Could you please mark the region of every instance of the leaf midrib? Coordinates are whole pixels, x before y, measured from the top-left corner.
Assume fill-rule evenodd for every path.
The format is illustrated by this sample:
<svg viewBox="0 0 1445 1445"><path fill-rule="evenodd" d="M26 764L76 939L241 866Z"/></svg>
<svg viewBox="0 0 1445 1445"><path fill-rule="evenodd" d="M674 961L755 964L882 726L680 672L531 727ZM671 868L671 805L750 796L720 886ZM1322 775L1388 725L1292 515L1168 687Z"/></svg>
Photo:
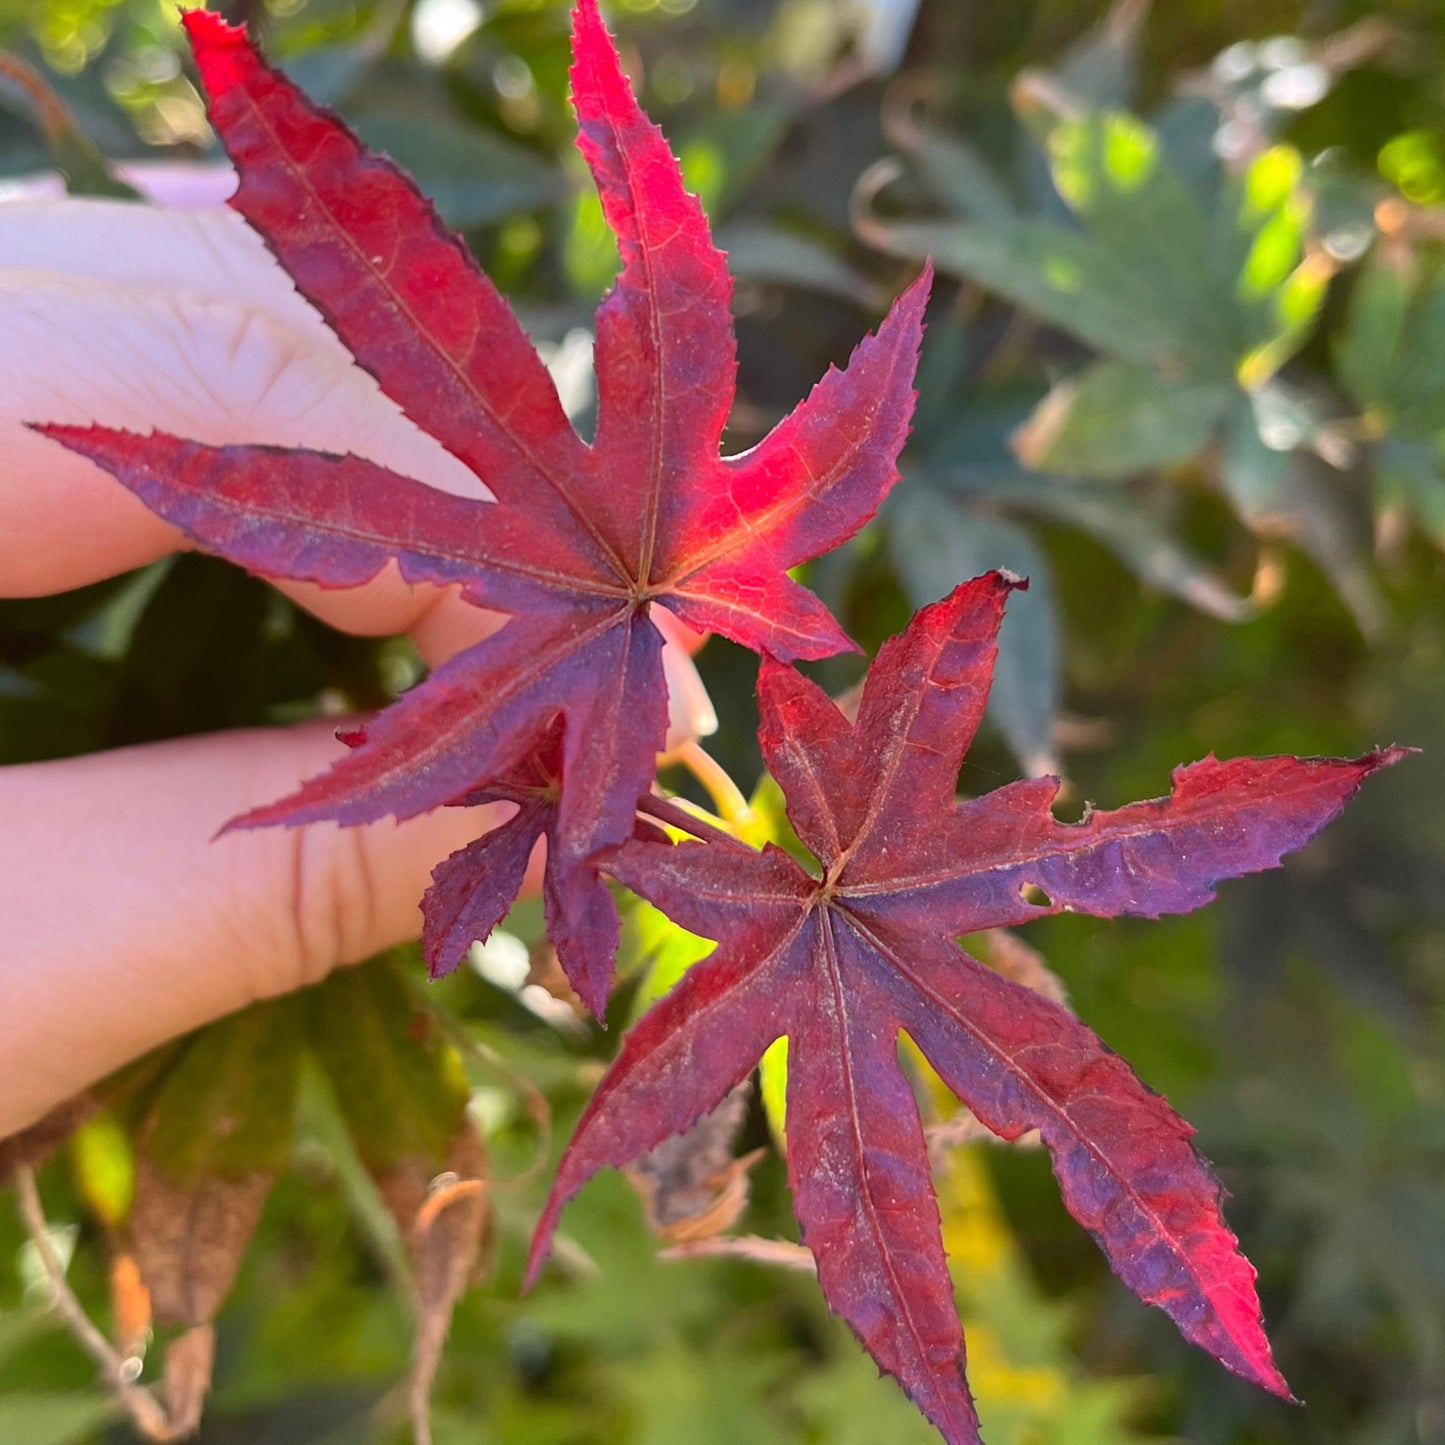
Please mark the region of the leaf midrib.
<svg viewBox="0 0 1445 1445"><path fill-rule="evenodd" d="M849 1124L859 1171L859 1194L868 1229L913 1344L917 1360L927 1375L928 1351L912 1312L912 1293L904 1288L896 1273L890 1241L879 1217L865 1166L866 1151L859 1116L850 1037L848 1004L850 995L844 984L833 932L833 909L821 907L817 923L821 969L834 1001L840 1040L838 1056L844 1089L844 1112Z"/></svg>
<svg viewBox="0 0 1445 1445"><path fill-rule="evenodd" d="M1214 813L1206 806L1180 808L1132 826L1071 842L1068 838L979 867L961 866L918 874L844 884L837 889L839 898L869 897L930 887L1019 868L1156 833L1168 833L1182 827L1206 823ZM1280 798L1314 791L1314 780L1305 772L1292 787L1275 787L1268 798L1260 800L1259 807L1279 802ZM1043 821L1055 830L1085 829L1088 823L1065 824L1049 813ZM1226 874L1199 881L1208 889L1234 875ZM1232 817L1247 811L1247 807L1235 807L1227 810ZM1175 804L1173 793L1153 801ZM1210 800L1200 799L1197 804L1204 805Z"/></svg>
<svg viewBox="0 0 1445 1445"><path fill-rule="evenodd" d="M622 581L627 581L625 566L561 479L555 476L520 435L507 424L488 399L473 383L460 364L432 341L426 329L383 273L373 266L369 257L320 196L303 167L295 159L245 85L237 84L233 89L289 167L298 184L331 223L331 229L352 252L363 272L371 274L412 330L454 376L480 412L484 414L515 451L559 498ZM394 396L385 377L374 375L377 383L424 432L428 430L412 416L405 402ZM330 318L329 308L323 307L306 292L306 298ZM586 455L592 450L577 437L577 443ZM295 281L288 268L281 268ZM356 355L346 346L354 361Z"/></svg>
<svg viewBox="0 0 1445 1445"><path fill-rule="evenodd" d="M863 942L894 968L903 979L942 1016L970 1035L981 1049L995 1059L1008 1076L1023 1083L1032 1097L1062 1123L1071 1138L1078 1141L1143 1214L1158 1238L1167 1242L1172 1255L1178 1259L1204 1299L1208 1300L1212 1314L1222 1324L1213 1295L1196 1269L1188 1252L1166 1228L1158 1213L1147 1204L1085 1131L1076 1126L1067 1109L1044 1091L1040 1085L991 1039L945 998L915 974L900 957L872 932L861 918L850 910L842 909L843 916ZM1226 1330L1227 1337L1238 1347L1238 1343Z"/></svg>
<svg viewBox="0 0 1445 1445"><path fill-rule="evenodd" d="M534 567L434 545L416 545L394 535L330 520L322 521L271 502L248 506L232 500L208 497L207 504L218 509L226 508L243 520L270 522L323 536L333 536L341 541L375 546L402 565L406 553L457 563L475 573L496 572L540 583L560 593L570 592L625 600L626 590L570 574ZM292 450L298 455L325 457L329 454L300 449L281 449L281 456ZM426 484L393 472L396 479L427 490ZM477 503L478 509L499 504ZM465 587L465 577L454 580Z"/></svg>

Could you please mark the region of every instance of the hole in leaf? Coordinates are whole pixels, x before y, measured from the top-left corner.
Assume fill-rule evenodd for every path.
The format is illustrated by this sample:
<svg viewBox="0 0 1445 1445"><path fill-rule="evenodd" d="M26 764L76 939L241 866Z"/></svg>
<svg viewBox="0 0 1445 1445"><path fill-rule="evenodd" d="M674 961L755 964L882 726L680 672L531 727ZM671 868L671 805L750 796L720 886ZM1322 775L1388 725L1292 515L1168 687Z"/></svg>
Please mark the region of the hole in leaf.
<svg viewBox="0 0 1445 1445"><path fill-rule="evenodd" d="M1022 900L1031 905L1044 908L1052 907L1052 900L1042 888L1033 883L1025 881L1019 885L1018 893Z"/></svg>

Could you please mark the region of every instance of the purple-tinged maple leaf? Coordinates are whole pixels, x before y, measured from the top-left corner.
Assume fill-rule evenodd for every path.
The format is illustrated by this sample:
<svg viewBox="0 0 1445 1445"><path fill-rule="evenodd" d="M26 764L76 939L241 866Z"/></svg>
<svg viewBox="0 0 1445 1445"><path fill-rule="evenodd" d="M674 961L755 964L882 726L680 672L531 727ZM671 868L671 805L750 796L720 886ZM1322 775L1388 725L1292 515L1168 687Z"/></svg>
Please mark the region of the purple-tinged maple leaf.
<svg viewBox="0 0 1445 1445"><path fill-rule="evenodd" d="M459 800L461 807L501 801L516 805L515 816L449 856L433 870L433 881L423 899L423 956L433 977L455 965L476 940L484 940L503 919L520 888L538 839L548 839L541 892L549 935L555 943L567 936L567 872L559 865L560 851L553 843L558 822L562 772L563 738L560 726L553 726L540 745L498 780ZM632 835L641 839L666 837L658 827L638 817Z"/></svg>
<svg viewBox="0 0 1445 1445"><path fill-rule="evenodd" d="M40 429L102 466L195 541L261 574L347 588L367 581L393 559L408 582L457 585L468 601L512 615L502 632L456 656L367 726L360 747L290 797L239 819L246 826L403 818L476 794L524 761L560 714L562 786L550 824L549 903L560 959L594 1013L605 1003L617 938L617 913L589 858L628 837L665 734L666 698L653 607L781 658L818 658L852 646L826 609L786 572L841 543L869 519L897 477L895 459L908 430L927 273L900 298L879 330L751 452L721 459L718 446L734 393L735 349L725 263L663 137L639 109L593 0L579 0L574 13L573 97L583 150L622 252L622 272L597 314L598 423L595 445L584 444L567 420L550 377L506 303L406 177L263 63L242 32L207 11L184 16L216 127L241 177L232 205L261 233L291 277L387 395L488 485L497 506L444 494L354 456L199 443L90 426ZM454 965L461 936L452 929L433 966Z"/></svg>
<svg viewBox="0 0 1445 1445"><path fill-rule="evenodd" d="M1050 812L1058 780L1026 780L956 805L958 768L984 709L1010 578L991 572L923 611L881 651L866 680L856 724L793 668L765 659L759 683L763 755L786 796L790 822L819 865L816 877L772 844L759 853L724 838L677 844L629 841L604 859L607 870L682 925L719 945L636 1025L590 1103L566 1152L533 1244L530 1274L535 1278L564 1204L601 1165L622 1166L690 1125L744 1078L776 1037L788 1037L788 1167L797 1215L828 1300L952 1445L979 1440L919 1112L898 1056L899 1032L907 1032L943 1080L990 1130L1007 1139L1040 1130L1070 1212L1095 1236L1121 1280L1233 1371L1287 1398L1262 1328L1253 1272L1220 1214L1221 1186L1189 1141L1193 1130L1068 1011L979 964L954 943L958 936L1067 909L1106 917L1186 912L1212 899L1215 881L1276 865L1333 817L1373 770L1397 761L1404 750L1380 750L1355 761L1282 757L1201 762L1175 772L1171 796L1061 824Z"/></svg>

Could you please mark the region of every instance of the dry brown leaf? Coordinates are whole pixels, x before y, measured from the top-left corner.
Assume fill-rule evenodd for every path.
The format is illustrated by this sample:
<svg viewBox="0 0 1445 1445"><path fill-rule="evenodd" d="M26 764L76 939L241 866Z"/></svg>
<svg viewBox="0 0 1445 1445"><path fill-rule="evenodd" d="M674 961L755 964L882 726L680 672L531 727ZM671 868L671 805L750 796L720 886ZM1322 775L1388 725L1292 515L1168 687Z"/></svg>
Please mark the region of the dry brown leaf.
<svg viewBox="0 0 1445 1445"><path fill-rule="evenodd" d="M425 1159L417 1157L374 1173L379 1193L403 1234L414 1271L414 1303L417 1319L409 1397L417 1445L430 1445L429 1397L456 1302L468 1285L491 1268L493 1212L489 1195L487 1156L473 1126L467 1120L452 1140L443 1174L436 1175Z"/></svg>
<svg viewBox="0 0 1445 1445"><path fill-rule="evenodd" d="M137 1159L135 1197L129 1224L133 1248L142 1279L149 1290L154 1317L160 1324L204 1325L214 1318L231 1287L274 1180L270 1172L253 1173L234 1180L210 1175L191 1187L178 1184L144 1154Z"/></svg>
<svg viewBox="0 0 1445 1445"><path fill-rule="evenodd" d="M733 1156L734 1139L746 1116L750 1085L745 1083L732 1091L717 1108L702 1117L689 1131L670 1139L640 1159L625 1173L644 1201L648 1226L669 1243L693 1242L723 1234L737 1222L749 1202L749 1172L765 1152L759 1149L739 1159Z"/></svg>
<svg viewBox="0 0 1445 1445"><path fill-rule="evenodd" d="M163 1369L165 1394L173 1438L182 1438L194 1433L201 1423L205 1399L210 1389L215 1347L215 1330L208 1324L193 1327L173 1341L166 1349Z"/></svg>

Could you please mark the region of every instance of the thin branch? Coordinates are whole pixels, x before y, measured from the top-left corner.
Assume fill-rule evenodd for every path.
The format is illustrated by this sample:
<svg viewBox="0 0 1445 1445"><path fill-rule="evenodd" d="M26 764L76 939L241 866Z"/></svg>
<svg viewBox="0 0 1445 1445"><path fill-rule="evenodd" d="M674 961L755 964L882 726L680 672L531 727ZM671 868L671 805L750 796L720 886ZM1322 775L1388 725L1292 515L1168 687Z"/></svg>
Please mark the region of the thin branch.
<svg viewBox="0 0 1445 1445"><path fill-rule="evenodd" d="M817 1273L814 1255L806 1246L783 1240L749 1235L721 1235L708 1238L678 1243L660 1251L659 1257L668 1260L725 1257L812 1273Z"/></svg>
<svg viewBox="0 0 1445 1445"><path fill-rule="evenodd" d="M51 1240L32 1168L21 1164L14 1175L20 1217L37 1254L51 1292L53 1304L73 1336L98 1365L107 1386L132 1419L137 1429L149 1440L163 1442L178 1438L167 1413L147 1388L134 1383L135 1361L122 1357L91 1319L69 1286L62 1263Z"/></svg>
<svg viewBox="0 0 1445 1445"><path fill-rule="evenodd" d="M0 77L24 95L33 109L37 121L47 140L52 143L79 129L71 110L35 68L10 52L0 52Z"/></svg>

